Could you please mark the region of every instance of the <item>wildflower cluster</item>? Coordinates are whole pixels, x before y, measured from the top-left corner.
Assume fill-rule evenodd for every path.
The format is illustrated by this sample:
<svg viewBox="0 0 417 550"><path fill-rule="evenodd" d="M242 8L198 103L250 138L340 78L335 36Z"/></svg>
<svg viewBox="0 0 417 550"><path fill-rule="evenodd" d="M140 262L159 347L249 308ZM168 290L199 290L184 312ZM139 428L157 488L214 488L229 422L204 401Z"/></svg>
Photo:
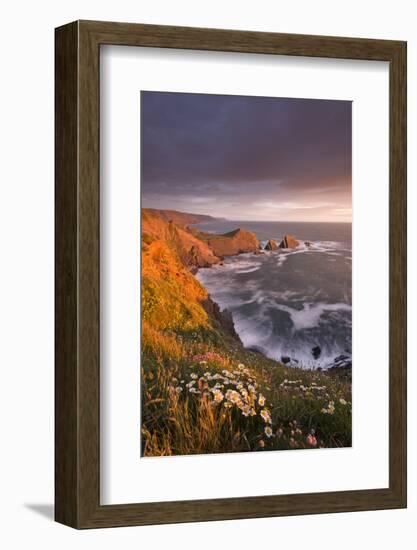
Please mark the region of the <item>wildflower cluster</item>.
<svg viewBox="0 0 417 550"><path fill-rule="evenodd" d="M238 411L244 417L253 417L258 416L262 419L264 435L269 438L273 436L272 425L272 420L270 412L266 407L266 398L261 392L255 377L245 365L239 364L235 370L222 369L221 373L208 371L200 375L195 372L190 372L189 381L173 379L169 390L171 394L179 394L184 391L199 397L211 400L214 407L221 406L225 409ZM198 356L200 368L206 365L206 361Z"/></svg>
<svg viewBox="0 0 417 550"><path fill-rule="evenodd" d="M335 402L334 400L330 400L327 405L321 409L321 413L326 414L333 415L336 409ZM339 398L338 402L343 407L347 406L349 403L343 398Z"/></svg>
<svg viewBox="0 0 417 550"><path fill-rule="evenodd" d="M335 411L335 404L333 400L330 400L328 403L327 407L322 408L321 411L324 415L325 414L333 415Z"/></svg>
<svg viewBox="0 0 417 550"><path fill-rule="evenodd" d="M287 425L283 425L276 430L275 437L283 442L293 449L299 448L301 449L314 448L320 445L317 439L315 429L312 428L306 431L300 426L296 420L292 420Z"/></svg>
<svg viewBox="0 0 417 550"><path fill-rule="evenodd" d="M347 406L350 403L341 397L337 400L337 394L332 388L325 385L320 385L313 381L308 385L304 385L301 380L291 380L285 379L280 384L280 388L286 392L294 395L298 395L303 398L310 398L322 400L322 407L320 412L323 414L333 416L336 410L336 402L343 406Z"/></svg>
<svg viewBox="0 0 417 550"><path fill-rule="evenodd" d="M350 404L331 380L325 385L320 378L312 378L306 382L302 376L298 379L284 379L279 384L279 392L274 394L264 380L256 375L253 368L249 368L240 363L236 367L230 364L230 360L215 353L194 355L192 364L184 368L180 377L171 379L168 389L171 397L174 401L186 399L187 406L210 407L216 418L232 422L236 430L237 437L241 438L251 449L264 450L323 448L329 444L322 438L327 436L323 432L322 415L338 417L337 413L345 408L348 413ZM313 413L306 417L298 404L306 399L317 401L317 405L310 409ZM296 419L290 420L282 412L283 408L280 402L287 403L289 395L295 404L290 406ZM320 415L315 419L314 414ZM274 409L271 402L275 403Z"/></svg>
<svg viewBox="0 0 417 550"><path fill-rule="evenodd" d="M304 385L301 380L289 380L285 379L280 385L281 389L291 392L300 393L305 397L328 397L327 386L323 385L319 385L315 382L312 382L308 385Z"/></svg>

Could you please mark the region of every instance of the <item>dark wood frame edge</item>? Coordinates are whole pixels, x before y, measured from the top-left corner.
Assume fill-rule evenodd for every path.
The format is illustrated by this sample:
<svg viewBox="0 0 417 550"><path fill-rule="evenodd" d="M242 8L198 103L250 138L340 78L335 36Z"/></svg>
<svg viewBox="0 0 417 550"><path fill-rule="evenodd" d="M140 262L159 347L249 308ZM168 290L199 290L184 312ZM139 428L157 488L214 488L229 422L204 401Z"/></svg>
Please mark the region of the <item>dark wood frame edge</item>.
<svg viewBox="0 0 417 550"><path fill-rule="evenodd" d="M406 42L394 41L238 31L87 21L77 21L56 29L55 40L56 116L55 153L56 254L55 267L56 291L55 368L55 521L77 528L90 528L279 516L399 508L406 508ZM368 490L121 505L100 505L99 496L99 154L99 52L101 44L114 44L156 47L388 61L390 65L390 244L390 274L390 397L389 488Z"/></svg>

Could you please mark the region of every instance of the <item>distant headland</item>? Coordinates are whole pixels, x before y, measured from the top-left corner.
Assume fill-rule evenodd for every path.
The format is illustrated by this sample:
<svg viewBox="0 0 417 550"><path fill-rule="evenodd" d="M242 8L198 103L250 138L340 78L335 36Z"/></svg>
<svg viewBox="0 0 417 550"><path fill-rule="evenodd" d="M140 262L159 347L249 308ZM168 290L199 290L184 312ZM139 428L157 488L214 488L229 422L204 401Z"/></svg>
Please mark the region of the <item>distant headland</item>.
<svg viewBox="0 0 417 550"><path fill-rule="evenodd" d="M214 221L224 219L206 215L182 212L170 210L142 208L142 244L146 246L155 239L168 239L175 244L181 259L186 266L193 271L201 267L209 267L220 262L226 257L246 253L260 254L262 250L261 244L254 233L240 227L220 235L202 231L192 226L201 222ZM291 235L284 235L280 243L276 243L273 239L269 239L263 250L272 250L296 248L300 243Z"/></svg>

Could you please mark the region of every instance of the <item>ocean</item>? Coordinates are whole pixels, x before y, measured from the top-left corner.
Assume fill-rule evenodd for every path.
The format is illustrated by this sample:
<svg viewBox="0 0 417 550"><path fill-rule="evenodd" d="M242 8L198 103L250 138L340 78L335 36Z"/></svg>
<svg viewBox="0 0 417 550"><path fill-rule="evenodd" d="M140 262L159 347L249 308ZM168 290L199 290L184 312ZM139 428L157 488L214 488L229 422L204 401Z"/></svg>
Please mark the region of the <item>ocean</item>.
<svg viewBox="0 0 417 550"><path fill-rule="evenodd" d="M222 309L227 309L232 313L236 331L239 335L245 347L259 351L273 359L306 368L327 368L335 364L335 360L341 356L350 357L352 344L352 301L351 278L352 261L351 224L338 223L261 222L217 220L194 225L203 231L221 234L239 227L255 233L264 247L268 239L274 239L279 244L284 234L290 234L300 241L300 247L292 250L266 251L262 255L246 254L226 258L222 265L199 269L197 277ZM304 245L308 240L312 246Z"/></svg>

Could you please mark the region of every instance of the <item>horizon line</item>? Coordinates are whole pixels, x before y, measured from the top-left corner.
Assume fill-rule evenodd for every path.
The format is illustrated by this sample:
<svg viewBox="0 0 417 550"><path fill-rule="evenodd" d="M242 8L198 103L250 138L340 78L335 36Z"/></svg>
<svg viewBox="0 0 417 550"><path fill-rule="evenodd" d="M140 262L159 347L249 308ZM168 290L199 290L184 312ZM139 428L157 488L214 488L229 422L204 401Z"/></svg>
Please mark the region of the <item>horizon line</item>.
<svg viewBox="0 0 417 550"><path fill-rule="evenodd" d="M143 206L141 204L141 209L159 210L163 211L166 210L174 212L192 215L201 216L206 216L211 218L214 220L222 220L230 222L248 222L271 223L337 223L352 224L352 220L348 221L315 220L282 220L272 219L268 220L246 219L232 219L220 216L214 216L210 214L193 211L193 212L182 210L178 210L174 208L162 208ZM196 223L205 223L203 221ZM192 225L197 225L195 224L189 224Z"/></svg>
<svg viewBox="0 0 417 550"><path fill-rule="evenodd" d="M235 219L237 220L221 217L215 217L207 214L214 220L224 220L230 222L248 222L271 223L339 223L352 224L352 220L348 221L341 221L319 220L268 220L246 219ZM205 223L204 222L197 222L199 223ZM194 215L199 215L198 213ZM206 215L205 213L201 215ZM191 224L194 225L196 224Z"/></svg>

